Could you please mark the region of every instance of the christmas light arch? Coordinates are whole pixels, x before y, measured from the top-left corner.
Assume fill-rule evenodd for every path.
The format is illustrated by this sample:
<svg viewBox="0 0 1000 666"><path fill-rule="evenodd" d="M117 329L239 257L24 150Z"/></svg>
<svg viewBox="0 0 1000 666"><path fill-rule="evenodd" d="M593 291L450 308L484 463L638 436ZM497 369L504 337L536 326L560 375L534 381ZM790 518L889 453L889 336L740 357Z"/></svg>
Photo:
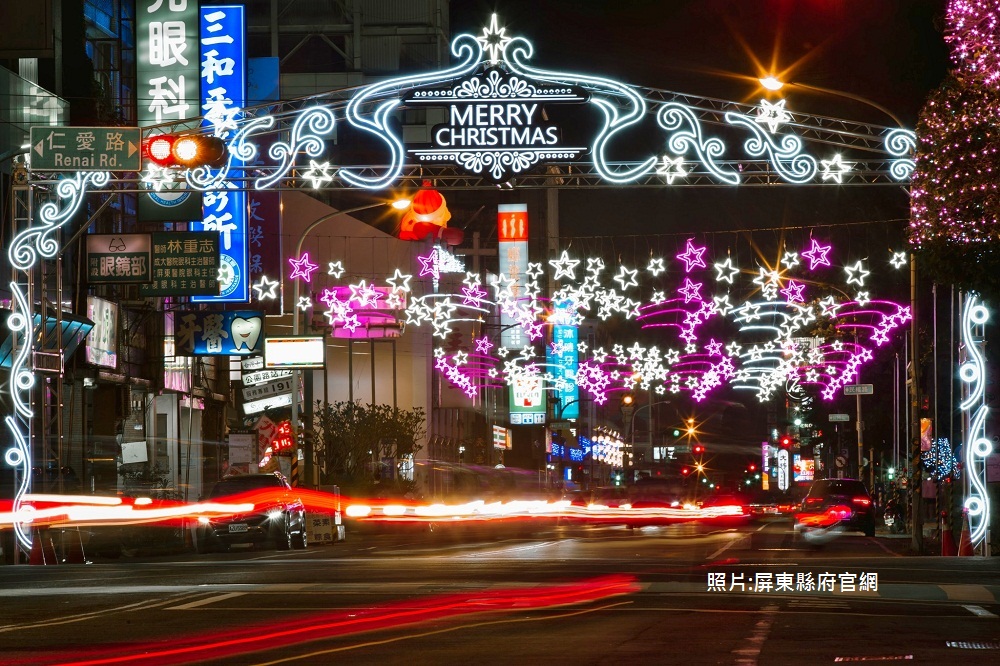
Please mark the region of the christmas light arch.
<svg viewBox="0 0 1000 666"><path fill-rule="evenodd" d="M521 37L508 37L494 16L481 37L462 34L453 39L454 67L298 100L244 109L237 130L226 132L230 158L220 169L150 170L140 176L95 172L59 179L29 171L29 186L54 188L59 200L40 207L39 221L18 233L7 253L17 270L28 275L42 258L52 258L62 251L52 234L78 211L86 195L154 189L180 177L195 191L305 187L380 190L395 186L417 189L426 178L442 189L495 187L499 181L521 188L811 185L821 187L906 184L912 173L915 136L911 131L800 113L764 100L756 106L640 87L599 76L534 67L532 43ZM631 269L616 277L621 290L600 286L598 263L588 262L588 281L563 283L552 299L574 302L574 316L625 317L649 328L678 328L684 350L647 348L596 351L581 363L577 383L600 401L643 376L656 392L689 391L699 400L721 384L735 382L766 397L788 381L818 384L828 391L846 382L871 353L868 348L836 352L829 365L780 343L821 313L802 303L801 286L774 278L761 285L762 301L734 307L725 295L705 295L710 276L685 276L683 285L637 300L630 293L641 286ZM526 119L533 104L554 99L596 107L601 121L589 145L478 151L477 155L408 149L389 119L405 107L442 101L442 89L467 103L523 104ZM438 338L447 335L452 321L479 318L484 308L498 308L518 322L532 342L542 336L548 300L541 297L537 278L514 300L501 281L491 296L479 283L466 283L462 294L411 297L404 316L411 324L431 323ZM20 473L14 511L30 488L33 375L28 354L34 341L32 299L23 284L13 281L14 313L8 320L16 352L8 389L16 411L4 420L14 443L3 459ZM546 381L544 365L525 349L511 361L483 344L476 350L435 359L437 368L466 391L513 381ZM840 327L870 327L875 347L910 317L906 307L884 303L873 309L866 296L825 309ZM383 165L335 165L320 159L339 122L345 122L377 141L387 160ZM698 330L708 319L730 317L745 332L767 326L771 339L743 346L733 339L727 352L698 337ZM663 149L612 162L608 153L622 133L647 117L654 119ZM331 325L356 325L353 300L330 292L324 301ZM190 121L145 129L146 135L189 131ZM253 289L258 299L275 296L276 283L264 277ZM815 245L796 252L810 259L810 271L826 259ZM398 286L388 280L384 300L402 304ZM337 258L292 257L293 261L314 267ZM421 270L442 271L441 256L426 261ZM540 126L541 134L508 131L505 136L555 137ZM17 541L28 548L31 536L17 523ZM355 285L370 303L378 298L369 288ZM257 140L275 138L264 156ZM706 263L686 263L686 272L706 268ZM575 277L558 271L555 280ZM308 310L311 301L292 305ZM472 114L456 114L461 123ZM252 163L245 175L237 169Z"/></svg>

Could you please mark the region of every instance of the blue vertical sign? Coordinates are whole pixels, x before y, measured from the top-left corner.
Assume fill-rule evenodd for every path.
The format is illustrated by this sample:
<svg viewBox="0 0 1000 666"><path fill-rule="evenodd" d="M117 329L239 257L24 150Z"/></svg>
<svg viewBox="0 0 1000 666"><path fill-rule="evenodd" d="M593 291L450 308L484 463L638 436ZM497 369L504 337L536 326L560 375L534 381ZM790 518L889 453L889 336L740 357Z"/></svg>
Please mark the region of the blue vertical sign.
<svg viewBox="0 0 1000 666"><path fill-rule="evenodd" d="M202 113L205 125L213 127L215 136L227 137L235 132L246 100L246 86L245 11L243 5L202 5L200 9L200 56ZM247 302L249 297L248 246L248 227L246 193L231 189L207 192L203 195L204 217L202 221L192 223L191 230L220 232L220 295L192 297L191 302L198 303ZM236 180L242 176L242 170L233 169L230 176Z"/></svg>
<svg viewBox="0 0 1000 666"><path fill-rule="evenodd" d="M560 420L580 418L579 388L576 383L576 376L578 368L578 326L563 323L572 321L575 307L570 301L555 302L553 314L549 321L554 322L552 328L552 340L547 350L547 361L558 388L556 392L562 411L557 407L555 414Z"/></svg>

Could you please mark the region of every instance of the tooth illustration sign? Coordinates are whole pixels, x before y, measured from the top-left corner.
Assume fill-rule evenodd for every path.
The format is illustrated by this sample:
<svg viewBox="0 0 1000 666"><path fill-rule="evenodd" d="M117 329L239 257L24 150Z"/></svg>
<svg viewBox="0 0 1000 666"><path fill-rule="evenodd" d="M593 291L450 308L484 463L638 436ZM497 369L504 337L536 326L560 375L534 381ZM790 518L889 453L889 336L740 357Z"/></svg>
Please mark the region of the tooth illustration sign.
<svg viewBox="0 0 1000 666"><path fill-rule="evenodd" d="M232 340L236 351L246 350L250 354L258 349L258 342L262 328L262 321L258 316L250 319L240 317L232 319L231 330L233 336Z"/></svg>

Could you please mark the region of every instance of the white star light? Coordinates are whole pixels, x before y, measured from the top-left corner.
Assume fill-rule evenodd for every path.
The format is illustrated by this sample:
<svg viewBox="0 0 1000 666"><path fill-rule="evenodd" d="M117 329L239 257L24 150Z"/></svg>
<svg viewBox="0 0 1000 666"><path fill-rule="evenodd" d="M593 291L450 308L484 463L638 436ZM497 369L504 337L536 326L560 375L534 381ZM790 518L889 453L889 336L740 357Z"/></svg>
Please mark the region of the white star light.
<svg viewBox="0 0 1000 666"><path fill-rule="evenodd" d="M864 285L864 279L871 273L864 269L860 260L853 266L846 266L845 271L848 275L847 284L857 284L859 287Z"/></svg>
<svg viewBox="0 0 1000 666"><path fill-rule="evenodd" d="M775 103L762 99L757 115L754 120L758 123L767 125L771 134L775 133L779 126L783 123L792 121L792 116L785 108L786 100L782 99Z"/></svg>
<svg viewBox="0 0 1000 666"><path fill-rule="evenodd" d="M567 251L564 250L561 254L560 258L555 260L549 260L549 264L557 270L553 279L557 280L563 277L573 280L575 279L575 267L580 264L580 260L570 259Z"/></svg>
<svg viewBox="0 0 1000 666"><path fill-rule="evenodd" d="M726 282L732 285L735 275L739 273L739 268L733 265L731 258L728 257L724 262L713 264L717 272L716 282Z"/></svg>
<svg viewBox="0 0 1000 666"><path fill-rule="evenodd" d="M309 170L303 173L302 178L311 181L313 189L318 189L325 183L333 180L333 175L328 172L331 166L329 162L318 163L314 160L310 160L310 166Z"/></svg>
<svg viewBox="0 0 1000 666"><path fill-rule="evenodd" d="M393 291L402 291L408 294L411 290L408 284L413 275L404 274L396 267L394 275L386 280L387 283L392 286Z"/></svg>
<svg viewBox="0 0 1000 666"><path fill-rule="evenodd" d="M713 301L715 309L721 316L725 317L734 307L729 300L729 296L727 293L726 295L713 297Z"/></svg>
<svg viewBox="0 0 1000 666"><path fill-rule="evenodd" d="M468 358L467 352L459 351L452 357L455 365L457 366L466 365Z"/></svg>
<svg viewBox="0 0 1000 666"><path fill-rule="evenodd" d="M859 291L856 296L856 300L859 306L863 306L867 305L870 301L869 292L867 291Z"/></svg>
<svg viewBox="0 0 1000 666"><path fill-rule="evenodd" d="M890 264L895 268L898 269L904 266L908 262L908 257L906 252L893 252L892 257L890 260Z"/></svg>
<svg viewBox="0 0 1000 666"><path fill-rule="evenodd" d="M174 182L174 174L170 169L161 167L154 164L150 164L146 172L142 177L142 182L148 184L154 191L160 191L166 184Z"/></svg>
<svg viewBox="0 0 1000 666"><path fill-rule="evenodd" d="M297 304L298 310L305 311L313 307L313 304L311 300L308 296L300 296Z"/></svg>
<svg viewBox="0 0 1000 666"><path fill-rule="evenodd" d="M616 281L620 284L623 291L629 287L635 286L639 285L636 278L638 271L634 269L629 269L623 265L621 265L619 274L613 278Z"/></svg>
<svg viewBox="0 0 1000 666"><path fill-rule="evenodd" d="M655 277L662 273L666 270L664 266L664 258L651 258L647 267L647 271L648 271Z"/></svg>
<svg viewBox="0 0 1000 666"><path fill-rule="evenodd" d="M345 270L341 261L337 261L335 262L329 262L328 267L329 267L327 274L339 279L343 274Z"/></svg>
<svg viewBox="0 0 1000 666"><path fill-rule="evenodd" d="M271 281L264 275L262 275L259 283L253 285L252 287L257 294L258 300L277 299L277 289L280 284L280 281Z"/></svg>
<svg viewBox="0 0 1000 666"><path fill-rule="evenodd" d="M489 27L483 28L483 35L475 40L480 43L484 52L488 53L488 60L491 65L495 65L499 63L503 56L504 50L506 46L512 38L505 36L506 28L499 28L497 16L494 12L491 17L491 21Z"/></svg>
<svg viewBox="0 0 1000 666"><path fill-rule="evenodd" d="M799 256L797 252L790 251L786 251L781 261L781 262L786 268L790 269L800 264Z"/></svg>
<svg viewBox="0 0 1000 666"><path fill-rule="evenodd" d="M843 184L843 175L851 171L851 163L844 163L840 154L838 153L830 160L820 160L824 172L821 175L822 180L833 180L839 184Z"/></svg>
<svg viewBox="0 0 1000 666"><path fill-rule="evenodd" d="M658 304L663 303L666 299L665 292L661 291L654 291L650 299L653 304Z"/></svg>
<svg viewBox="0 0 1000 666"><path fill-rule="evenodd" d="M595 276L599 275L605 268L605 264L601 258L588 258L586 271L593 274Z"/></svg>
<svg viewBox="0 0 1000 666"><path fill-rule="evenodd" d="M676 178L682 178L686 176L688 172L683 169L683 157L679 157L672 159L668 156L664 154L661 165L657 169L657 174L665 177L668 185L672 185Z"/></svg>

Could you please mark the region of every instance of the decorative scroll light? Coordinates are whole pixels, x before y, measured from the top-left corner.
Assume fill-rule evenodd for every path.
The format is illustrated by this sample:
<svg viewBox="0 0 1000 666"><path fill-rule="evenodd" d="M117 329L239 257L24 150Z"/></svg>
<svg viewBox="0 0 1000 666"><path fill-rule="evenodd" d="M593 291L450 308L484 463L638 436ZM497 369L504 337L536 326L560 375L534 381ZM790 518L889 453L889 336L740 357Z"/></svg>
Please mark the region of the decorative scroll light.
<svg viewBox="0 0 1000 666"><path fill-rule="evenodd" d="M961 411L968 415L969 421L965 450L965 466L969 480L968 493L964 505L969 517L971 544L976 545L984 539L990 520L990 503L986 483L986 460L994 450L991 440L986 436L985 427L988 409L984 402L985 387L987 382L985 374L986 366L980 347L982 343L981 333L976 329L985 325L989 318L989 312L976 295L970 294L966 298L962 321L961 337L968 358L959 368L960 379L966 386L966 396L959 406Z"/></svg>

